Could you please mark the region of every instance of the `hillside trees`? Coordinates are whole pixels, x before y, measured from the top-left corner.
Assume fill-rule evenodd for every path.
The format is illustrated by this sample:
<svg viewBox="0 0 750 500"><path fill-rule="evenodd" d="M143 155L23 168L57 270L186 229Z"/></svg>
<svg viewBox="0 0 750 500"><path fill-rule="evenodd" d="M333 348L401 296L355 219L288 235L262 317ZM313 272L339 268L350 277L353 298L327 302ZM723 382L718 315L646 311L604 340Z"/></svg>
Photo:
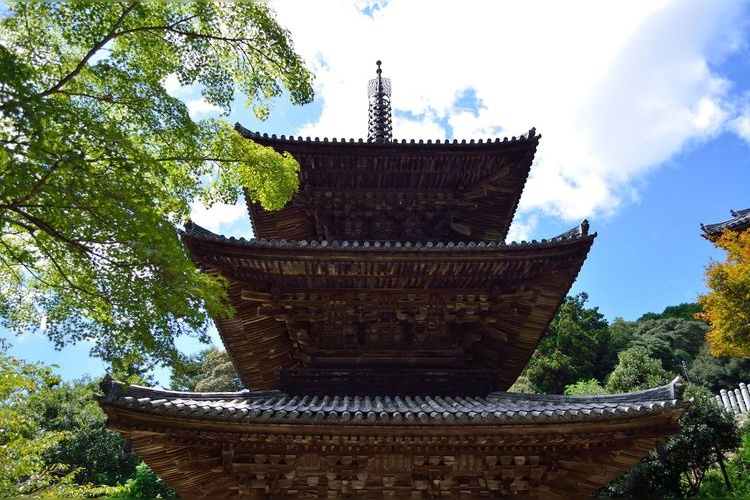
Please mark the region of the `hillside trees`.
<svg viewBox="0 0 750 500"><path fill-rule="evenodd" d="M35 496L41 495L63 497L101 496L111 490L105 487L97 487L86 481L78 482L76 476L80 471L78 465L59 460L58 452L72 440L71 427L55 425L46 426L43 418L32 410L29 402L54 392L61 379L54 374L52 368L39 363L30 363L11 357L0 350L0 497ZM89 398L89 406L96 404ZM103 429L103 414L100 421ZM74 408L78 413L81 408Z"/></svg>
<svg viewBox="0 0 750 500"><path fill-rule="evenodd" d="M610 393L621 393L644 390L666 384L671 376L663 367L661 361L650 356L649 351L643 346L635 345L619 353L618 358L618 363L608 377L605 388Z"/></svg>
<svg viewBox="0 0 750 500"><path fill-rule="evenodd" d="M175 228L186 220L194 200L233 202L243 191L269 209L280 208L298 188L296 161L243 139L221 120L192 120L184 104L167 93L163 83L171 74L183 85L200 84L204 100L228 112L236 91L243 93L260 118L268 115L268 101L286 90L293 103L302 104L312 100L312 78L293 48L289 33L279 26L265 3L12 3L0 19L0 204L0 314L2 325L17 332L42 330L58 347L84 340L93 342L93 352L119 369L152 363L173 364L181 361L173 340L184 333L205 339L209 317L229 315L223 283L195 269L187 259Z"/></svg>
<svg viewBox="0 0 750 500"><path fill-rule="evenodd" d="M581 293L575 296L570 296L565 299L525 369L523 375L537 392L562 394L565 387L582 379L599 378L602 374L598 362L608 337L608 324L598 309L585 307L588 297L587 293Z"/></svg>
<svg viewBox="0 0 750 500"><path fill-rule="evenodd" d="M98 389L96 383L89 379L62 382L50 366L39 363L32 364L9 356L0 350L0 497L41 496L68 498L111 496L133 498L174 497L174 493L135 455L128 451L120 434L105 427L106 417L92 396Z"/></svg>
<svg viewBox="0 0 750 500"><path fill-rule="evenodd" d="M706 280L710 292L700 297L698 301L704 310L698 315L712 326L707 338L711 353L716 356L750 357L750 229L743 232L725 231L713 244L727 252L727 261L713 263L706 269Z"/></svg>

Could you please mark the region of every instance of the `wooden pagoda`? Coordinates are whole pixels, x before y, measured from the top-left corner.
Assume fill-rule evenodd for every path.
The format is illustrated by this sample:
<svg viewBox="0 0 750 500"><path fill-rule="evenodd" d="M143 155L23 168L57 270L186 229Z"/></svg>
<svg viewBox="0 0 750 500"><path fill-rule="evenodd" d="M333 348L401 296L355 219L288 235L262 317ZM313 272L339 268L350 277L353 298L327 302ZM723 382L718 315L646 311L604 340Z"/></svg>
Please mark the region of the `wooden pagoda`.
<svg viewBox="0 0 750 500"><path fill-rule="evenodd" d="M257 143L290 153L300 162L300 191L284 209L272 213L248 203L255 239L229 239L188 223L182 238L198 267L227 279L235 318L216 321L221 337L248 391L236 393L184 393L130 386L105 378L99 400L111 425L132 442L132 448L181 495L316 498L538 497L557 498L591 494L648 454L657 441L677 430L677 420L685 409L679 381L646 392L600 397L572 397L505 393L524 367L576 277L594 239L585 221L563 235L540 241L504 244L540 138L534 131L511 139L471 142L394 141L390 135L390 82L379 75L370 84L370 130L367 142L259 136L237 125L238 132Z"/></svg>

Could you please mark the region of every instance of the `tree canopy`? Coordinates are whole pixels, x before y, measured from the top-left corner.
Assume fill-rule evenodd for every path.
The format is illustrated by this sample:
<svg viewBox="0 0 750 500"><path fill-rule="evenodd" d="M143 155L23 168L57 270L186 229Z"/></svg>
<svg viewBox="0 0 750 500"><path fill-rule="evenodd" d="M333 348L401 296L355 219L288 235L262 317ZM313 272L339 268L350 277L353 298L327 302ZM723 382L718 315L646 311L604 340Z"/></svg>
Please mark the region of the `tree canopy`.
<svg viewBox="0 0 750 500"><path fill-rule="evenodd" d="M242 383L236 370L226 350L212 349L206 349L189 357L188 362L172 372L170 380L172 390L208 392L232 392L239 391L245 388Z"/></svg>
<svg viewBox="0 0 750 500"><path fill-rule="evenodd" d="M312 101L312 77L294 50L289 33L280 26L265 3L132 3L12 3L0 20L0 244L0 314L3 326L16 332L43 331L59 347L71 342L92 341L94 353L117 367L181 361L173 340L184 333L207 340L206 329L210 317L232 315L225 301L225 283L198 270L187 259L176 228L186 220L194 200L234 202L242 192L268 209L280 209L298 188L298 164L292 158L243 139L223 120L192 120L185 105L167 93L163 82L174 74L182 85L199 84L204 99L228 113L236 92L241 92L260 118L267 116L269 100L286 92L295 105Z"/></svg>
<svg viewBox="0 0 750 500"><path fill-rule="evenodd" d="M706 281L710 291L699 298L699 303L703 308L703 312L697 315L712 325L707 337L711 353L716 356L750 357L750 231L738 232L725 231L713 244L727 252L727 261L713 263L706 269Z"/></svg>
<svg viewBox="0 0 750 500"><path fill-rule="evenodd" d="M608 337L608 324L596 307L590 308L585 307L588 297L587 293L581 293L575 296L567 296L522 374L538 392L562 394L566 386L574 383L580 380L600 376L598 362Z"/></svg>

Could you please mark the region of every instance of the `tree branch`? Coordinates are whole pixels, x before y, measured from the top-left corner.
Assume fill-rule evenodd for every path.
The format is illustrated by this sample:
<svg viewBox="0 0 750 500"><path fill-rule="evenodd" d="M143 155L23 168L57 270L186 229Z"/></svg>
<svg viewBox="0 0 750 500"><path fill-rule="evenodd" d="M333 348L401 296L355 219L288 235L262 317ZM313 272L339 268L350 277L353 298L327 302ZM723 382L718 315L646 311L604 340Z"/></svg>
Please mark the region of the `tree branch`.
<svg viewBox="0 0 750 500"><path fill-rule="evenodd" d="M142 99L134 101L128 100L120 100L116 99L110 95L102 96L98 96L86 93L74 92L67 91L63 90L58 90L57 93L72 96L83 97L111 104L120 104L128 106L132 106L137 104L141 104L146 101Z"/></svg>
<svg viewBox="0 0 750 500"><path fill-rule="evenodd" d="M117 36L116 30L124 21L127 16L136 6L138 2L133 2L127 6L112 27L108 34L91 48L72 71L66 75L50 88L40 94L42 96L47 96L59 91L65 85L74 78L81 72L88 62L100 49Z"/></svg>

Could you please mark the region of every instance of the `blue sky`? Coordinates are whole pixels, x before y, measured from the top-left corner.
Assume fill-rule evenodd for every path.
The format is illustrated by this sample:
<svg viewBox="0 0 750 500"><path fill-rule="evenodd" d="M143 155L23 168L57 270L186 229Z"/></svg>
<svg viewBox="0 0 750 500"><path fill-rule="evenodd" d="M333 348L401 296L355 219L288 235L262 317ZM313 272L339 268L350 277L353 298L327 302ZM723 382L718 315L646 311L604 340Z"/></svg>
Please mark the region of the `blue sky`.
<svg viewBox="0 0 750 500"><path fill-rule="evenodd" d="M710 259L722 260L723 256L700 236L700 224L729 219L729 209L750 208L750 4L738 1L546 2L444 2L401 1L361 4L331 1L321 2L271 2L279 20L292 34L296 47L316 75L316 102L300 109L281 100L273 103L271 119L261 124L239 102L227 119L261 132L319 137L358 138L367 135L367 80L375 76L375 60L383 60L383 75L393 80L394 136L399 139L480 139L519 135L534 126L543 137L509 239L542 239L561 233L586 217L599 235L572 292L586 291L607 319L637 319L641 314L696 299L704 290L703 271ZM64 378L103 374L102 363L88 358L86 346L71 347L57 354L43 337L12 338L14 355L57 363ZM207 211L196 206L195 221L223 234L249 236L245 207L221 207ZM199 89L164 83L186 102L196 118L211 116L216 112L200 98ZM188 340L182 344L188 352L198 347Z"/></svg>

